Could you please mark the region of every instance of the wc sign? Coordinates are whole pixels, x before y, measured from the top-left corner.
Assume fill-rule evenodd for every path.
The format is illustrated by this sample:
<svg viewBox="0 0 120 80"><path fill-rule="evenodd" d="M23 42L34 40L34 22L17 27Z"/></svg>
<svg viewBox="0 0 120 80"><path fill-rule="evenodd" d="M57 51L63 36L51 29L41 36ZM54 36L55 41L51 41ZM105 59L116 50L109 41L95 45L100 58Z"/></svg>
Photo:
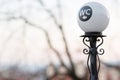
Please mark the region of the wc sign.
<svg viewBox="0 0 120 80"><path fill-rule="evenodd" d="M86 21L90 19L92 15L92 8L88 6L83 6L85 7L82 7L79 13L79 19L82 21Z"/></svg>

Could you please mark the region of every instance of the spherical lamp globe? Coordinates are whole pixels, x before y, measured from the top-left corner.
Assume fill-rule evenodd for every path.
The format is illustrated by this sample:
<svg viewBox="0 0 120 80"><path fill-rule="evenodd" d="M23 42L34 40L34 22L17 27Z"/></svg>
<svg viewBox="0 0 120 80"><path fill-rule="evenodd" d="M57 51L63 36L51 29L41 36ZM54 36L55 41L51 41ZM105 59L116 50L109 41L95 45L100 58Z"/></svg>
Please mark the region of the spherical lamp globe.
<svg viewBox="0 0 120 80"><path fill-rule="evenodd" d="M101 4L97 2L89 2L85 4L80 8L80 10L78 16L78 22L81 29L85 32L101 32L105 30L109 22L109 17L110 19L109 14L109 13L107 9Z"/></svg>

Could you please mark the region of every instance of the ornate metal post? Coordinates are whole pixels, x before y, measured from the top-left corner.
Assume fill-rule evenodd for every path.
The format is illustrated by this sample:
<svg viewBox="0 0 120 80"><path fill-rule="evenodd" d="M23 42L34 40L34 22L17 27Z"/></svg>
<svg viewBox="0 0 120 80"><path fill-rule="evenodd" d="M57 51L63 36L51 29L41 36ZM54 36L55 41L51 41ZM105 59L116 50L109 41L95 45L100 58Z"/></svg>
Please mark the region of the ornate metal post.
<svg viewBox="0 0 120 80"><path fill-rule="evenodd" d="M109 22L109 13L107 9L101 4L97 2L87 2L89 3L85 3L80 9L78 16L78 23L80 27L85 33L85 35L80 36L83 37L83 43L89 48L85 48L83 51L83 53L88 54L88 57L87 64L90 74L90 80L99 80L98 75L100 67L100 60L98 55L100 55L104 54L104 49L100 48L99 48L103 43L103 37L104 37L106 36L102 35L102 33L106 28Z"/></svg>
<svg viewBox="0 0 120 80"><path fill-rule="evenodd" d="M98 75L100 67L100 60L98 55L103 55L104 53L104 49L98 47L101 45L102 45L103 41L103 37L105 37L105 36L101 34L103 33L95 32L87 32L89 33L85 33L85 35L80 36L83 37L83 43L89 48L85 48L83 51L83 53L88 55L87 65L89 70L90 76L90 80L99 80Z"/></svg>

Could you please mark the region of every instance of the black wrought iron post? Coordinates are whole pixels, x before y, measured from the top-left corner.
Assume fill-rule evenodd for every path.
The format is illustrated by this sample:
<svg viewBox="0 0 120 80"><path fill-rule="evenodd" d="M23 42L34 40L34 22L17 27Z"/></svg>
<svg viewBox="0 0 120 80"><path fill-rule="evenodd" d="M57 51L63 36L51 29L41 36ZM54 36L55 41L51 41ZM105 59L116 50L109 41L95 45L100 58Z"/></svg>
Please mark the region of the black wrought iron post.
<svg viewBox="0 0 120 80"><path fill-rule="evenodd" d="M88 54L88 58L87 63L90 74L90 80L99 80L98 75L100 67L100 60L98 55L100 55L104 54L104 49L98 47L101 45L102 45L103 41L103 37L105 37L105 36L101 34L103 33L95 32L87 32L89 33L85 33L85 35L80 36L83 37L83 43L89 48L85 48L83 51L84 54Z"/></svg>
<svg viewBox="0 0 120 80"><path fill-rule="evenodd" d="M84 49L83 52L83 53L88 55L87 65L89 70L90 76L90 80L99 80L98 74L100 69L100 62L99 55L103 55L104 53L104 49L100 48L99 48L103 43L103 37L104 37L106 36L102 35L102 33L107 27L108 26L110 17L109 16L109 12L105 6L100 3L96 2L88 2L84 4L80 9L78 15L78 23L80 27L85 33L85 34L80 37L83 37L83 43L88 47Z"/></svg>

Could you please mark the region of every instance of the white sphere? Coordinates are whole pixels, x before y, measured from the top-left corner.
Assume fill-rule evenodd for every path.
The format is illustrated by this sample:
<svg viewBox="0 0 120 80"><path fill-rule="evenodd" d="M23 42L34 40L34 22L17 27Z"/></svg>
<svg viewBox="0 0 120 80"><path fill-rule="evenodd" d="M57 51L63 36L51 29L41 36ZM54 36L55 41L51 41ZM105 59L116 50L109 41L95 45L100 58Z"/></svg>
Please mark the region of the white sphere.
<svg viewBox="0 0 120 80"><path fill-rule="evenodd" d="M78 18L78 22L81 29L86 32L102 32L107 26L109 22L109 14L107 9L101 4L97 2L89 2L85 4L84 4L81 8L79 12Z"/></svg>

